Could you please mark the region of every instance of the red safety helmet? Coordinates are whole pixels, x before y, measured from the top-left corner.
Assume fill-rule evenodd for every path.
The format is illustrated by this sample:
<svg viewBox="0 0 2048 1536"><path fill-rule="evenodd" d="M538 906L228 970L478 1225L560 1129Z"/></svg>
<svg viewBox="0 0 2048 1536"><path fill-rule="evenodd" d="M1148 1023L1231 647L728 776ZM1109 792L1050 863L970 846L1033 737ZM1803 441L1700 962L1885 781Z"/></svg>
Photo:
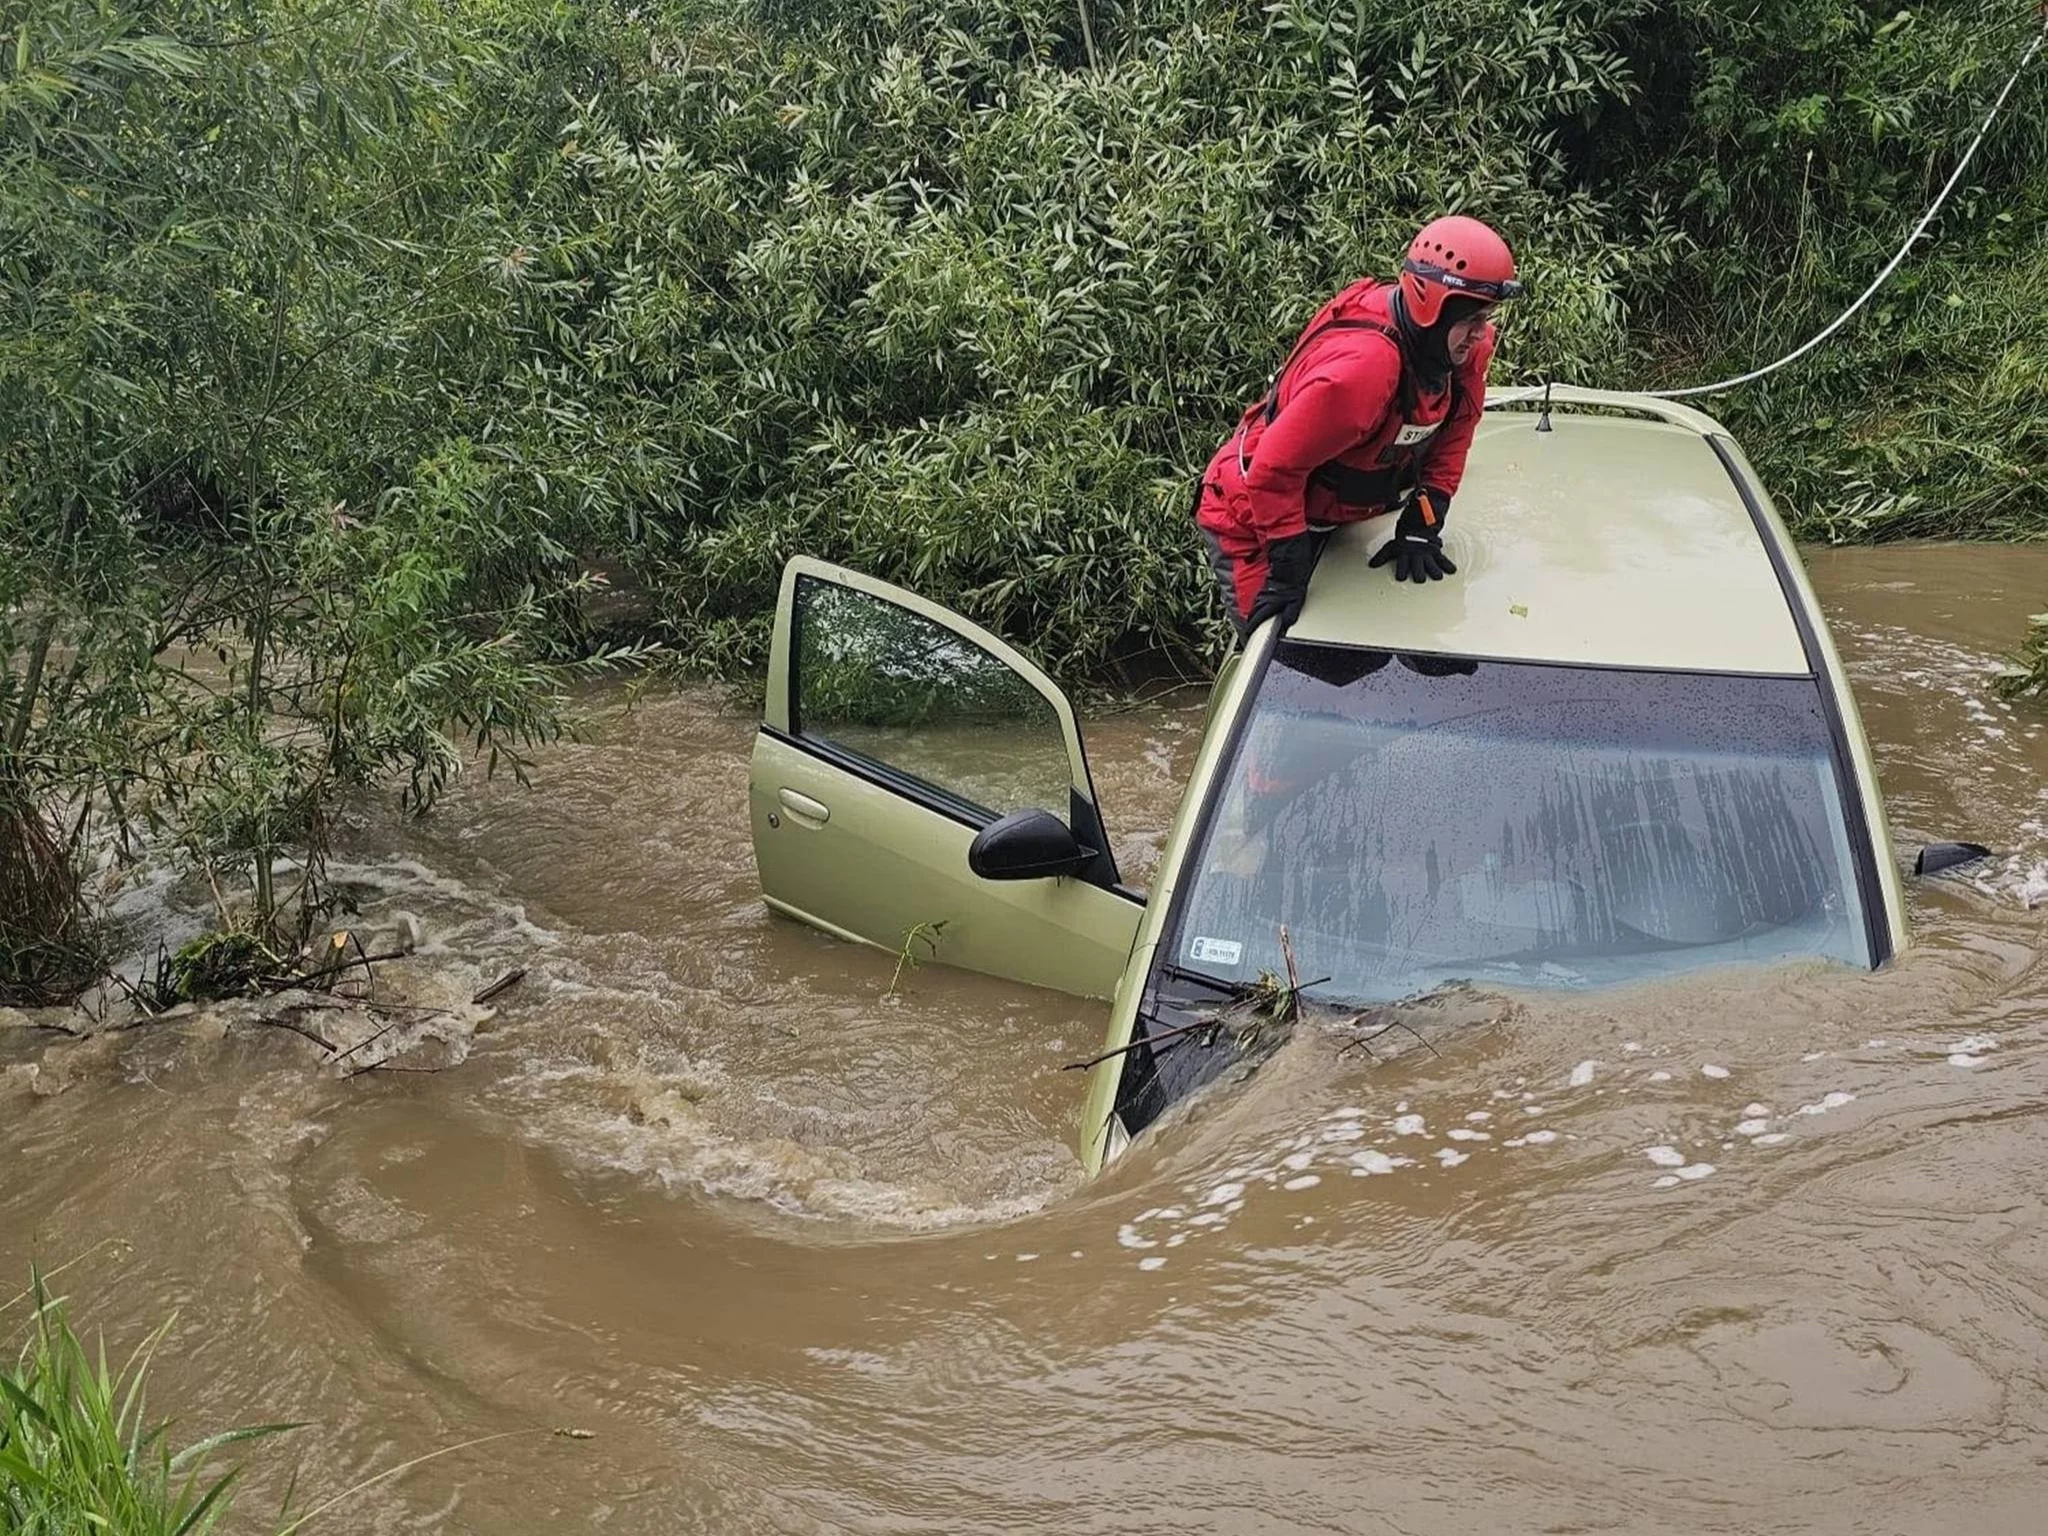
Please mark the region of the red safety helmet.
<svg viewBox="0 0 2048 1536"><path fill-rule="evenodd" d="M1446 216L1429 223L1414 237L1403 265L1400 285L1411 321L1424 330L1438 324L1446 298L1458 296L1493 304L1518 296L1522 290L1513 256L1504 239L1484 222L1465 216Z"/></svg>

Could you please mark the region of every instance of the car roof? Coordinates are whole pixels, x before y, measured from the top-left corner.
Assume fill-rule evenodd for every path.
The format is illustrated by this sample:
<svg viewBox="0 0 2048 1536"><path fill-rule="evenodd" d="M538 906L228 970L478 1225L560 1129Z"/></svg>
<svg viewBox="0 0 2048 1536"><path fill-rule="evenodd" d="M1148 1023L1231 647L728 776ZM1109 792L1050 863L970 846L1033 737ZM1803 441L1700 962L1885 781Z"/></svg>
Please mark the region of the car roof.
<svg viewBox="0 0 2048 1536"><path fill-rule="evenodd" d="M1546 432L1533 411L1490 408L1531 398L1530 390L1490 396L1444 538L1458 574L1424 586L1394 582L1388 568L1368 569L1368 557L1392 533L1390 517L1340 528L1323 554L1291 639L1496 659L1679 670L1808 675L1809 659L1765 537L1784 538L1774 513L1754 518L1712 440L1726 431L1703 413L1639 396L1559 388Z"/></svg>

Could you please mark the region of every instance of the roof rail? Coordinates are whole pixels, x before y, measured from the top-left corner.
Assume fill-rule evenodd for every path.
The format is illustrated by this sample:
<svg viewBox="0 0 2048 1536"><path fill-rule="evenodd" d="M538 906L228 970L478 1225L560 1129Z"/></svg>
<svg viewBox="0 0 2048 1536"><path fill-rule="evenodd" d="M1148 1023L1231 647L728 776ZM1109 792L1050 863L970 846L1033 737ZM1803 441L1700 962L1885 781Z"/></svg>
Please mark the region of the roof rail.
<svg viewBox="0 0 2048 1536"><path fill-rule="evenodd" d="M1601 390L1565 385L1537 385L1487 391L1485 410L1537 403L1555 409L1589 408L1638 414L1693 431L1702 436L1729 436L1726 428L1714 418L1693 407L1641 393Z"/></svg>

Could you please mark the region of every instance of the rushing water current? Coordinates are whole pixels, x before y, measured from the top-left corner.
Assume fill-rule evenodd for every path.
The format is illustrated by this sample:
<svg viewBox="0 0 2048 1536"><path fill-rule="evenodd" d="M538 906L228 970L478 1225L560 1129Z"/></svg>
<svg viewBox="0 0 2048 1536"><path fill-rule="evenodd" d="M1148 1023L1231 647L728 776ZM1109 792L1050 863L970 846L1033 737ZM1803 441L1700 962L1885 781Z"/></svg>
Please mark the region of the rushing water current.
<svg viewBox="0 0 2048 1536"><path fill-rule="evenodd" d="M416 918L429 962L467 987L517 965L530 972L452 1067L339 1079L294 1035L145 1028L82 1042L0 1031L0 1280L91 1251L59 1284L118 1349L176 1310L153 1400L189 1430L284 1418L315 1425L251 1450L250 1514L298 1468L303 1503L438 1446L509 1432L361 1492L318 1527L355 1532L2040 1532L2048 1490L2048 979L2039 955L2048 889L2048 716L1996 702L1988 678L2048 590L2048 549L1918 547L1809 556L1877 750L1897 843L1970 837L1998 857L1910 894L1916 948L1877 976L1815 968L1507 1005L1421 1026L1432 1047L1376 1060L1303 1035L1255 1076L1144 1141L1099 1184L1084 1184L1072 1152L1082 1079L1058 1068L1098 1044L1104 1008L859 950L768 916L758 898L743 805L752 719L705 692L599 703L591 738L546 754L535 790L475 780L426 822L362 814L337 867L377 923ZM1150 873L1201 730L1199 699L1099 719L1087 735L1126 875Z"/></svg>

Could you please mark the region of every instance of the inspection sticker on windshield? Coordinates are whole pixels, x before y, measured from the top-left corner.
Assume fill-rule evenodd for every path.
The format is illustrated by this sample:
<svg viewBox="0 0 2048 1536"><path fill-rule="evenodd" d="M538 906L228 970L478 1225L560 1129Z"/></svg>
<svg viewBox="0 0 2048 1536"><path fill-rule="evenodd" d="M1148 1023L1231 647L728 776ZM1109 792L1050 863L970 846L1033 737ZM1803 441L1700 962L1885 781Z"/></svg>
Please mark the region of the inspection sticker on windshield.
<svg viewBox="0 0 2048 1536"><path fill-rule="evenodd" d="M1242 959L1243 946L1240 941L1206 937L1195 937L1190 944L1189 957L1196 962L1228 966L1237 966Z"/></svg>

